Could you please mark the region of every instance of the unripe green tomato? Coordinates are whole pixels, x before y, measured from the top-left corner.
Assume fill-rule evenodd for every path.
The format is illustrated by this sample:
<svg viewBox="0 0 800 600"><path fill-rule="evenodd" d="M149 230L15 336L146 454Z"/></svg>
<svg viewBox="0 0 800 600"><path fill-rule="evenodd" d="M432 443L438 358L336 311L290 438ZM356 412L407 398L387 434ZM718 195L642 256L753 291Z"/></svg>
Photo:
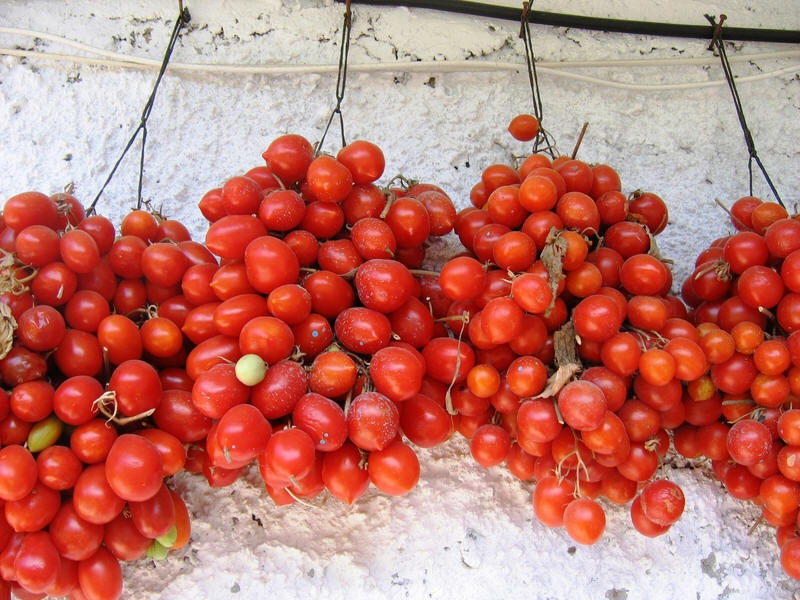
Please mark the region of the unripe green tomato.
<svg viewBox="0 0 800 600"><path fill-rule="evenodd" d="M247 354L239 358L235 366L235 373L238 380L245 385L249 386L253 386L261 382L264 378L267 370L267 366L264 360L259 356L255 354Z"/></svg>
<svg viewBox="0 0 800 600"><path fill-rule="evenodd" d="M63 423L55 414L51 414L50 416L36 423L32 426L27 439L27 446L31 453L35 453L39 452L52 445L60 438L63 430Z"/></svg>
<svg viewBox="0 0 800 600"><path fill-rule="evenodd" d="M156 560L162 560L166 558L168 554L169 549L162 544L157 540L153 540L152 544L148 548L146 552L146 557Z"/></svg>
<svg viewBox="0 0 800 600"><path fill-rule="evenodd" d="M172 547L175 543L177 539L178 532L177 527L173 525L169 532L155 539L159 543L163 546L168 549Z"/></svg>

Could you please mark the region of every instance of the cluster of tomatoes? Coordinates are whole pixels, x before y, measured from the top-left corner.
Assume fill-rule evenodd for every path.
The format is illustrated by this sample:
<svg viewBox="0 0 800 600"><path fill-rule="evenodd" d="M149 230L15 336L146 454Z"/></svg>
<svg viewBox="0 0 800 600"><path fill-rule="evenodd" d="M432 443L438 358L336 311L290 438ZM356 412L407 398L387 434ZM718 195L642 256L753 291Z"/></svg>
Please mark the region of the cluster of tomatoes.
<svg viewBox="0 0 800 600"><path fill-rule="evenodd" d="M209 223L205 244L220 262L193 267L183 275L183 293L195 306L187 314L181 330L193 346L185 365L192 380L191 401L197 411L212 421L203 450L207 478L213 486L233 482L249 462L256 458L268 493L278 505L312 498L325 489L348 504L360 497L371 483L386 494L406 494L419 480L419 460L402 435L424 446L444 441L452 431L445 408L421 393L427 376L436 372L442 357L456 341L441 337L424 297L424 286L414 271L423 261L428 239L451 232L457 214L448 196L438 186L417 183L383 190L374 183L383 174L385 163L381 148L362 139L346 146L335 156L317 155L308 140L292 133L275 139L263 154L267 164L206 193L199 206ZM428 415L436 410L438 420L433 426Z"/></svg>
<svg viewBox="0 0 800 600"><path fill-rule="evenodd" d="M211 487L230 485L254 461L275 504L310 501L324 490L350 504L373 485L385 494L404 495L416 485L421 470L415 449L440 445L457 432L470 440L471 456L486 468L504 463L517 478L535 483L532 506L539 520L584 544L595 544L605 529L605 510L598 498L629 507L633 527L647 537L665 533L684 511L684 492L658 472L671 443L686 457L706 456L732 495L760 502L766 520L777 526L785 570L800 577L800 538L796 534L800 496L800 410L790 406L800 387L800 306L800 224L775 205L747 198L731 210L739 232L710 246L681 290L685 303L670 292L673 277L654 240L668 222L667 206L656 194L637 191L626 197L614 168L533 153L517 165L489 165L469 195L473 205L458 212L442 188L398 178L378 188L386 164L380 147L359 139L332 156L317 153L305 138L289 133L271 142L260 165L206 193L198 205L208 224L203 244L193 240L185 225L141 210L129 211L119 226L86 210L70 193L51 196L29 191L6 201L0 233L0 376L8 392L0 394L0 583L20 597L118 598L122 589L119 561L161 556L188 543L189 512L164 479L184 469L202 475ZM454 231L465 249L434 272L421 269L430 240ZM539 126L532 117L514 120L509 131L519 139L531 140Z"/></svg>
<svg viewBox="0 0 800 600"><path fill-rule="evenodd" d="M190 534L189 513L180 496L165 486L165 478L183 469L186 456L182 438L148 425L146 420L173 389L187 381L184 370L168 368L182 361L168 339L177 329L166 316L146 320L146 306L175 295L171 282L161 280L162 251L192 254L187 230L173 221L158 222L151 214L138 210L125 217L118 239L112 222L101 216L86 216L83 206L69 193L53 195L28 192L9 198L4 207L0 244L2 248L0 374L5 391L0 392L0 502L0 597L41 598L45 595L95 599L117 598L123 589L120 562L147 556L158 558L187 543Z"/></svg>
<svg viewBox="0 0 800 600"><path fill-rule="evenodd" d="M701 337L700 342L712 367L687 390L702 411L675 432L675 448L684 455L693 458L701 456L711 459L716 475L733 497L758 503L766 522L776 527L783 569L791 576L800 579L800 539L797 534L800 499L800 409L794 406L800 391L800 221L778 204L749 196L737 200L731 208L731 221L737 231L714 242L697 257L694 271L682 286L682 296L689 306Z"/></svg>
<svg viewBox="0 0 800 600"><path fill-rule="evenodd" d="M682 515L685 496L675 483L657 477L660 462L670 446L668 431L684 422L684 386L703 375L706 362L683 303L669 292L672 282L670 270L658 254L654 238L668 223L666 204L656 194L636 192L628 198L621 191L620 178L612 168L563 157L552 160L543 154L532 154L517 167L501 164L488 166L471 192L472 206L459 212L454 229L468 253L450 259L440 270L439 284L451 302L446 311L455 335L463 339L462 359L452 381L451 397L460 432L469 438L474 460L486 467L503 463L521 480L536 480L532 503L538 520L551 527L563 526L572 538L583 545L597 542L605 528L605 510L597 500L600 495L617 504L630 504L634 528L648 536L663 534ZM537 128L517 119L509 129L517 139L531 139Z"/></svg>

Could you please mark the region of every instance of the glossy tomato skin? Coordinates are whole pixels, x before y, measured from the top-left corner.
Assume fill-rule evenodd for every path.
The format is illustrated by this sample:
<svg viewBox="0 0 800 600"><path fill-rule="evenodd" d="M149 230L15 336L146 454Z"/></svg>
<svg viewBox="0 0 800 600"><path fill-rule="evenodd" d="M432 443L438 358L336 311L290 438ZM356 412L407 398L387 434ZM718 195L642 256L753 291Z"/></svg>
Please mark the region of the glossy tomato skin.
<svg viewBox="0 0 800 600"><path fill-rule="evenodd" d="M120 598L122 591L122 572L118 561L108 549L101 547L92 556L78 562L78 579L81 591L87 600L104 600Z"/></svg>
<svg viewBox="0 0 800 600"><path fill-rule="evenodd" d="M51 522L49 528L53 543L62 557L71 560L81 560L90 556L102 545L104 533L104 525L91 523L78 516L71 502L65 502L60 508Z"/></svg>
<svg viewBox="0 0 800 600"><path fill-rule="evenodd" d="M346 503L351 504L365 493L370 483L368 471L362 465L362 456L360 451L353 443L348 441L343 444L340 448L324 455L323 459L321 476L325 485L332 495Z"/></svg>
<svg viewBox="0 0 800 600"><path fill-rule="evenodd" d="M347 427L344 411L340 405L332 400L320 394L312 393L305 394L299 399L292 412L292 420L295 425L307 433L313 440L317 451L328 453L340 449L347 439Z"/></svg>
<svg viewBox="0 0 800 600"><path fill-rule="evenodd" d="M377 145L365 140L355 140L342 148L337 155L337 160L350 171L355 184L367 184L376 181L383 173L385 166L385 161L383 153Z"/></svg>
<svg viewBox="0 0 800 600"><path fill-rule="evenodd" d="M104 464L97 464L86 467L78 479L74 487L72 501L76 514L86 521L101 525L110 521L123 511L125 503L111 488L106 478Z"/></svg>
<svg viewBox="0 0 800 600"><path fill-rule="evenodd" d="M370 479L374 485L383 492L390 495L405 495L415 487L420 475L420 465L415 452L407 445L400 441L395 441L383 449L371 452L368 461L368 470Z"/></svg>
<svg viewBox="0 0 800 600"><path fill-rule="evenodd" d="M25 534L14 562L16 581L28 591L35 594L45 592L54 582L59 569L60 561L59 554L53 543L49 534L43 530Z"/></svg>
<svg viewBox="0 0 800 600"><path fill-rule="evenodd" d="M313 160L313 147L304 137L294 134L285 134L273 140L262 155L270 169L280 180L287 187L291 186L303 178L309 166Z"/></svg>
<svg viewBox="0 0 800 600"><path fill-rule="evenodd" d="M394 402L384 395L377 392L363 392L353 399L347 417L348 436L351 441L364 450L369 451L375 451L384 449L394 440L399 430L399 411Z"/></svg>
<svg viewBox="0 0 800 600"><path fill-rule="evenodd" d="M140 502L148 500L158 492L162 484L162 464L161 457L156 448L150 441L143 437L135 434L122 434L116 439L109 452L105 464L105 472L107 481L116 494L124 500Z"/></svg>
<svg viewBox="0 0 800 600"><path fill-rule="evenodd" d="M244 260L248 282L261 294L268 294L274 289L282 285L296 282L299 275L299 262L297 257L290 247L282 240L271 236L264 235L256 238L248 244L244 253Z"/></svg>

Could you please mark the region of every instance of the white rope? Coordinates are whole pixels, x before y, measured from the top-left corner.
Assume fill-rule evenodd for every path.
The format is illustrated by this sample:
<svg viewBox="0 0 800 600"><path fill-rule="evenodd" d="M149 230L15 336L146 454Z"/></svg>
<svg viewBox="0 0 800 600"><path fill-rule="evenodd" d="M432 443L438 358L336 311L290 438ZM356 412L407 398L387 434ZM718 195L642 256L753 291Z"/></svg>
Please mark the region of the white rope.
<svg viewBox="0 0 800 600"><path fill-rule="evenodd" d="M690 65L706 65L719 63L717 57L710 55L706 57L686 57L631 59L609 59L593 61L537 61L537 69L550 75L620 89L644 91L686 90L725 85L725 79L692 82L644 84L622 82L565 71L577 68L652 67ZM104 58L6 48L0 48L0 54L19 57L67 62L116 68L158 69L161 65L160 61L103 50L53 34L17 28L0 27L0 34L16 35L42 39L72 47ZM473 60L391 62L347 65L350 71L360 72L474 72L519 71L523 66L517 63ZM336 72L339 65L327 64L205 64L170 62L168 69L195 72L245 74L283 75L290 74L319 74ZM729 62L761 61L800 57L800 49L733 56ZM793 64L772 71L737 78L736 82L749 82L762 80L800 71L800 64Z"/></svg>

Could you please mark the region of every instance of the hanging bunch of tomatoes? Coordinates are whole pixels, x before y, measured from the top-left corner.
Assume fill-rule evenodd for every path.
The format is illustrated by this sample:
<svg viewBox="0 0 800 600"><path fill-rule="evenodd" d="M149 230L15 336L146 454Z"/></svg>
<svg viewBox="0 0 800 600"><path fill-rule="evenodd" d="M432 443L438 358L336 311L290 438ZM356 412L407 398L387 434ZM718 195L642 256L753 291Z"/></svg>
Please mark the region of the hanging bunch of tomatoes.
<svg viewBox="0 0 800 600"><path fill-rule="evenodd" d="M773 205L746 198L732 208L739 232L710 246L681 290L685 303L670 292L673 277L654 240L668 222L667 206L656 194L637 191L625 196L614 168L533 153L516 165L490 165L470 193L471 206L458 212L441 187L396 178L379 188L386 161L379 147L363 139L344 146L335 157L317 153L305 138L289 134L275 139L263 154L266 162L206 193L198 205L208 224L203 243L194 241L184 225L140 209L129 212L118 228L104 216L88 215L72 194L23 193L6 201L0 233L0 376L8 392L0 395L0 580L6 593L116 599L123 588L119 561L162 556L188 542L190 530L187 507L164 479L184 469L203 477L210 486L227 486L255 464L274 503L307 502L324 492L352 504L372 485L387 495L407 494L421 477L417 450L444 443L456 432L468 439L473 460L488 468L505 463L516 478L533 483L532 503L538 520L592 545L604 534L606 503L628 506L633 527L647 537L665 533L684 511L684 493L660 468L671 443L686 457L706 456L732 495L759 501L767 521L777 526L785 570L798 577L798 418L791 403L798 391L797 282L799 224ZM453 231L464 248L433 271L421 269L429 243ZM516 138L529 140L537 125L523 118L510 127Z"/></svg>
<svg viewBox="0 0 800 600"><path fill-rule="evenodd" d="M424 447L444 441L453 430L437 383L426 380L426 360L437 361L434 338L445 333L421 298L430 296L413 270L422 264L428 239L451 232L456 213L449 198L439 187L402 181L402 186L383 190L374 184L384 171L384 156L376 145L361 140L344 147L336 157L317 155L301 136L287 135L276 139L264 153L268 166L257 167L205 195L199 206L209 222L204 245L193 240L184 225L140 209L128 213L117 230L107 217L90 215L72 194L22 193L5 202L0 242L3 253L0 305L0 375L9 391L0 395L0 501L0 579L5 594L117 598L123 589L119 561L162 557L187 543L190 530L187 507L163 480L183 469L203 474L212 487L233 483L249 463L257 461L268 493L279 504L313 498L324 489L346 502L357 500L371 483L387 494L406 494L420 478L417 454L402 436L404 430Z"/></svg>
<svg viewBox="0 0 800 600"><path fill-rule="evenodd" d="M737 232L715 241L697 257L694 272L682 285L682 297L691 308L711 368L690 391L702 411L675 432L675 447L682 455L693 458L704 456L711 459L715 474L733 497L758 503L765 521L775 527L783 569L794 578L800 578L800 540L798 536L798 506L800 502L800 447L800 410L794 406L800 391L800 221L779 204L748 196L734 202L730 219Z"/></svg>
<svg viewBox="0 0 800 600"><path fill-rule="evenodd" d="M4 204L2 237L2 341L0 369L4 390L0 395L0 498L4 504L0 522L0 591L20 597L64 596L78 590L87 598L116 598L122 590L121 560L134 560L144 556L161 557L187 543L190 534L189 513L181 498L164 484L165 479L183 468L186 455L182 440L146 420L180 379L173 367L181 361L178 350L166 350L170 336L177 331L178 347L182 351L181 332L166 316L147 319L146 305L166 300L169 283L161 280L162 247L178 253L187 264L202 246L192 244L185 228L173 221L158 222L151 214L135 210L124 219L117 239L114 225L103 216L86 216L83 206L70 194L47 195L29 191L11 198Z"/></svg>
<svg viewBox="0 0 800 600"><path fill-rule="evenodd" d="M451 328L466 348L450 393L459 431L469 438L473 458L486 468L504 462L519 479L536 482L532 500L538 520L552 527L564 526L571 537L582 544L596 543L605 528L605 512L597 496L618 504L630 504L634 528L648 536L663 534L683 512L684 498L679 486L656 475L670 444L668 431L684 422L684 388L705 373L707 363L681 300L670 294L672 272L658 254L654 236L665 228L668 218L666 204L654 193L622 194L619 175L608 164L591 166L579 160L532 153L516 167L500 163L486 168L470 193L473 206L459 212L454 228L468 254L452 258L442 266L438 283L451 302L446 310ZM517 139L528 140L537 134L535 119L517 117L508 129Z"/></svg>
<svg viewBox="0 0 800 600"><path fill-rule="evenodd" d="M385 160L380 147L363 140L346 145L336 156L316 155L306 138L290 134L275 139L263 154L267 163L206 193L199 205L209 224L205 243L221 264L194 268L184 276L184 294L194 303L181 328L194 347L187 357L187 372L194 381L191 397L194 408L213 423L200 454L209 483L220 486L232 482L249 462L256 458L268 492L278 505L315 497L324 489L350 504L363 494L370 482L387 494L406 494L419 479L419 463L415 452L402 437L432 445L448 438L451 428L445 409L428 396L415 403L426 382L426 360L439 360L433 339L441 333L424 299L429 296L415 269L421 266L428 240L451 232L457 214L448 196L435 185L413 183L383 190L374 183L383 175Z"/></svg>

